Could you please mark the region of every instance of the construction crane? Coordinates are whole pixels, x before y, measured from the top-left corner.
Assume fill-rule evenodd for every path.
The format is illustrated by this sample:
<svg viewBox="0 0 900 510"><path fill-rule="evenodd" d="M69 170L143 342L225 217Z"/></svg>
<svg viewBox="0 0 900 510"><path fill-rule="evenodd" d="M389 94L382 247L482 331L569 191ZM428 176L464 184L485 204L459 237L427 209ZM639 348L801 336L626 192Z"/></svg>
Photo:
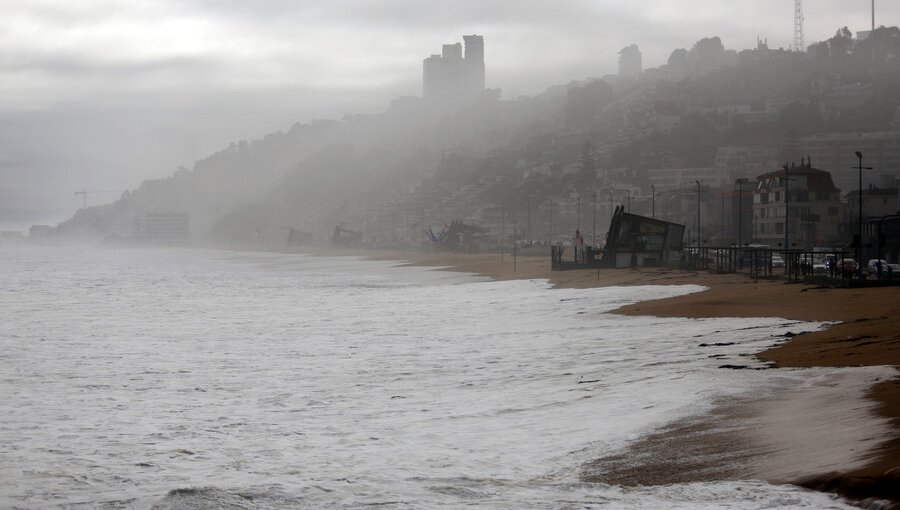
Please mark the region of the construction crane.
<svg viewBox="0 0 900 510"><path fill-rule="evenodd" d="M82 189L73 193L76 195L82 195L83 201L83 206L82 208L86 209L86 202L88 194L107 193L119 193L119 190L92 190Z"/></svg>

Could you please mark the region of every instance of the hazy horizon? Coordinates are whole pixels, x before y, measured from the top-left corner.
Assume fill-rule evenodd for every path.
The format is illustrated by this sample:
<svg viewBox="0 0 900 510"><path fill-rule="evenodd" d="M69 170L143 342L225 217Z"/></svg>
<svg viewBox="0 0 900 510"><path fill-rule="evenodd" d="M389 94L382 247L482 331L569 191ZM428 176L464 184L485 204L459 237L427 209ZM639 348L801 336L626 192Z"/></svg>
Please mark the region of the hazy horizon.
<svg viewBox="0 0 900 510"><path fill-rule="evenodd" d="M279 0L252 3L150 0L125 4L104 0L57 5L15 0L6 3L0 26L0 207L0 229L25 229L35 223L55 224L70 217L83 203L76 190L89 189L88 205L108 203L146 179L166 177L235 141L255 139L315 118L339 118L348 113L382 113L394 97L421 96L421 59L440 51L441 44L460 42L464 33L484 35L487 87L501 89L504 99L536 94L550 86L616 72L618 51L632 43L640 46L645 69L662 66L674 48L689 48L700 38L719 36L727 49L754 48L758 36L773 48L791 47L793 24L793 3L768 0L740 6L725 2L644 2L640 4L576 1L560 4L518 2L514 11L506 3L463 1L448 5L395 0L378 2L346 1L314 6ZM839 27L848 26L852 32L870 29L870 3L829 0L805 5L805 45L830 38ZM900 22L900 5L876 5L876 25L893 26Z"/></svg>

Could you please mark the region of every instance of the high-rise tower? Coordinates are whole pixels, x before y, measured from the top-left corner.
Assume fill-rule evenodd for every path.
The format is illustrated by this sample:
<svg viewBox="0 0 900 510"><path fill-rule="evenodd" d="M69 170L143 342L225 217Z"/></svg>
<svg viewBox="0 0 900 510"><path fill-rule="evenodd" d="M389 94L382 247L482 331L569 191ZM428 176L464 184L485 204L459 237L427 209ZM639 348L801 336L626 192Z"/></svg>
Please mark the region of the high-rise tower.
<svg viewBox="0 0 900 510"><path fill-rule="evenodd" d="M467 73L467 87L470 93L474 95L478 95L482 93L485 87L485 72L484 49L484 43L483 36L477 35L465 35L463 37L465 44L465 57Z"/></svg>
<svg viewBox="0 0 900 510"><path fill-rule="evenodd" d="M483 37L479 35L463 36L465 43L464 55L462 44L443 44L441 55L432 55L423 61L423 97L428 101L441 106L457 106L481 96L484 90L485 80L484 45Z"/></svg>
<svg viewBox="0 0 900 510"><path fill-rule="evenodd" d="M618 74L622 77L632 77L639 76L642 71L642 55L637 44L633 44L620 50L619 57Z"/></svg>

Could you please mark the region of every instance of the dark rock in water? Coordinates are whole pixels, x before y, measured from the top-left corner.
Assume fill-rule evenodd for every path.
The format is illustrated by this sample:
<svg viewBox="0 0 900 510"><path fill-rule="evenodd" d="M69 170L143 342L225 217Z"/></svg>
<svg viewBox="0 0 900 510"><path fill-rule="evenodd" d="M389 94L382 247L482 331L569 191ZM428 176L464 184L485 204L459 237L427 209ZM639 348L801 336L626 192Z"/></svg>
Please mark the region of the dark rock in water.
<svg viewBox="0 0 900 510"><path fill-rule="evenodd" d="M801 481L799 485L813 490L836 493L854 501L855 505L865 508L875 508L887 510L900 509L900 472L895 472L896 467L880 475L868 476L833 473Z"/></svg>
<svg viewBox="0 0 900 510"><path fill-rule="evenodd" d="M245 509L257 507L252 502L238 495L213 487L203 487L201 488L180 488L171 490L162 501L153 505L150 510L190 510L223 509Z"/></svg>
<svg viewBox="0 0 900 510"><path fill-rule="evenodd" d="M211 510L215 509L236 510L247 510L282 507L291 507L300 502L295 501L291 502L274 493L267 493L255 494L247 492L233 492L214 487L190 487L173 489L159 502L152 506L150 510Z"/></svg>
<svg viewBox="0 0 900 510"><path fill-rule="evenodd" d="M747 369L752 370L766 370L772 368L772 366L761 366L753 367L745 365L724 364L719 366L718 368L738 370L743 370Z"/></svg>

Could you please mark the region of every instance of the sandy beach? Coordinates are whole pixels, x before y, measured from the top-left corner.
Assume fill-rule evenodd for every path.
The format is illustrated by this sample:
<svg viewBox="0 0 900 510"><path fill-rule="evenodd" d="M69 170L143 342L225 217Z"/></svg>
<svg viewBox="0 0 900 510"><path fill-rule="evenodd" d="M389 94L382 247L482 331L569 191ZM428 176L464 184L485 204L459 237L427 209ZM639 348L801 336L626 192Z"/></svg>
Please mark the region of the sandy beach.
<svg viewBox="0 0 900 510"><path fill-rule="evenodd" d="M851 369L829 378L816 387L786 390L750 401L720 403L714 412L674 424L631 445L628 452L592 463L583 470L585 480L624 485L652 485L714 479L762 479L776 483L790 483L842 495L858 505L881 508L900 508L900 379L896 369L900 364L900 287L857 289L823 288L787 282L778 278L754 280L745 274L723 274L651 268L551 271L549 257L417 252L384 252L369 256L484 275L496 279L547 279L560 288L586 288L601 286L695 284L707 287L706 291L676 298L642 302L619 309L615 313L690 318L717 317L778 317L795 320L834 322L824 330L773 341L773 347L755 355L776 367L885 367L875 376L858 376Z"/></svg>

